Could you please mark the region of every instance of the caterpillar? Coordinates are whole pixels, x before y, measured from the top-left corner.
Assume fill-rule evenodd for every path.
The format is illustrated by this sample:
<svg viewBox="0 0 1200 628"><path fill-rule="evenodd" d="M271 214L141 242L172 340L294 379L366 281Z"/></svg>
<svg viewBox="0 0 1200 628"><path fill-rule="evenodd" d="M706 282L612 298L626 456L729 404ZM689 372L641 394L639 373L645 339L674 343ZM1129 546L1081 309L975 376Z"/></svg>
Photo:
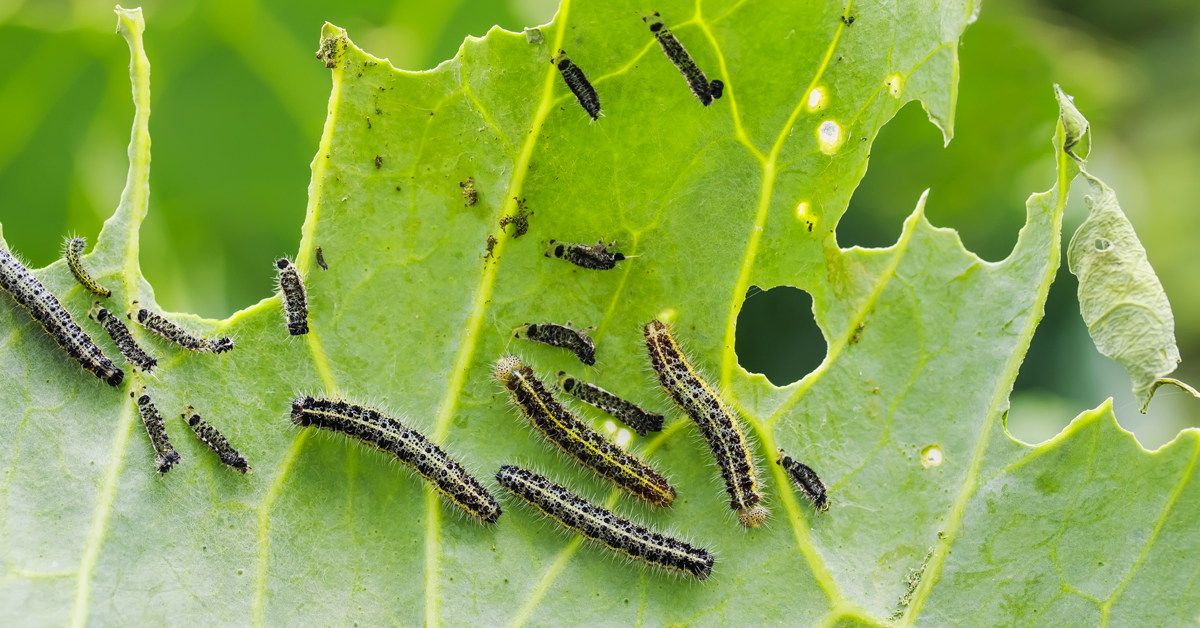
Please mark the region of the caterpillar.
<svg viewBox="0 0 1200 628"><path fill-rule="evenodd" d="M222 463L234 469L243 474L252 473L247 461L228 441L217 429L197 414L192 406L188 405L185 412L180 414L195 434L197 438L218 455Z"/></svg>
<svg viewBox="0 0 1200 628"><path fill-rule="evenodd" d="M590 366L595 365L595 343L586 333L587 329L575 329L569 325L560 325L552 323L542 323L540 324L527 324L514 329L514 337L521 338L550 346L568 349L584 364Z"/></svg>
<svg viewBox="0 0 1200 628"><path fill-rule="evenodd" d="M792 481L795 485L813 505L817 512L826 512L830 507L826 486L813 469L787 455L782 448L778 448L779 457L777 461L788 473Z"/></svg>
<svg viewBox="0 0 1200 628"><path fill-rule="evenodd" d="M102 306L98 301L94 301L93 306L88 314L90 318L97 321L106 331L122 355L128 363L149 373L157 366L157 360L146 353L131 335L128 328L118 317Z"/></svg>
<svg viewBox="0 0 1200 628"><path fill-rule="evenodd" d="M143 388L137 398L137 404L139 412L155 452L155 463L156 469L160 475L164 475L181 460L180 456L170 443L163 418ZM136 393L130 393L132 397Z"/></svg>
<svg viewBox="0 0 1200 628"><path fill-rule="evenodd" d="M81 256L86 247L86 239L82 237L75 237L66 239L64 247L64 256L69 269L79 283L95 295L105 298L111 297L112 291L100 285L92 278L83 265Z"/></svg>
<svg viewBox="0 0 1200 628"><path fill-rule="evenodd" d="M286 258L281 258L275 261L278 269L278 282L289 334L294 336L307 334L309 329L308 324L308 316L307 295L301 274L292 262Z"/></svg>
<svg viewBox="0 0 1200 628"><path fill-rule="evenodd" d="M454 459L423 435L397 420L374 409L341 400L322 399L305 396L296 398L292 403L291 422L299 427L312 426L346 434L393 455L433 484L436 490L465 512L483 523L495 523L501 514L500 506L490 493Z"/></svg>
<svg viewBox="0 0 1200 628"><path fill-rule="evenodd" d="M145 328L165 339L191 351L202 352L221 353L231 350L234 346L233 339L226 337L222 337L206 340L195 337L174 323L164 317L145 308L138 307L138 302L134 301L137 322ZM133 318L130 314L126 317Z"/></svg>
<svg viewBox="0 0 1200 628"><path fill-rule="evenodd" d="M615 240L606 246L602 238L596 245L587 245L576 243L569 243L549 240L544 256L562 259L582 268L597 270L612 270L618 262L628 258L621 253L612 251L612 247L616 244Z"/></svg>
<svg viewBox="0 0 1200 628"><path fill-rule="evenodd" d="M664 423L664 416L649 412L634 403L621 398L598 386L577 379L562 371L557 371L559 386L565 391L586 403L602 410L617 418L640 435L645 437L647 433L662 431Z"/></svg>
<svg viewBox="0 0 1200 628"><path fill-rule="evenodd" d="M676 496L676 491L663 476L640 460L615 445L578 418L557 400L536 375L515 356L505 355L497 362L493 370L493 377L509 391L514 403L538 431L548 440L577 461L631 494L656 506L669 507Z"/></svg>
<svg viewBox="0 0 1200 628"><path fill-rule="evenodd" d="M328 271L328 266L324 259L322 247L315 247L316 258L317 264L321 267L323 271Z"/></svg>
<svg viewBox="0 0 1200 628"><path fill-rule="evenodd" d="M588 539L635 560L639 560L653 566L690 575L700 580L708 579L714 564L714 557L709 551L638 525L576 495L567 488L531 471L512 465L504 465L496 474L497 483L563 526L576 532Z"/></svg>
<svg viewBox="0 0 1200 628"><path fill-rule="evenodd" d="M652 366L663 388L679 406L696 423L715 458L720 469L730 501L730 508L739 513L739 521L746 527L758 527L767 519L769 512L761 503L762 495L755 472L753 456L736 416L726 403L694 368L673 337L669 326L657 320L651 320L644 328L645 339Z"/></svg>
<svg viewBox="0 0 1200 628"><path fill-rule="evenodd" d="M721 81L714 81L710 83L704 73L700 69L687 51L670 30L666 28L658 12L654 12L652 16L643 16L643 20L648 24L651 31L655 36L663 51L668 58L682 74L691 90L704 106L709 106L713 99L722 97L724 85Z"/></svg>
<svg viewBox="0 0 1200 628"><path fill-rule="evenodd" d="M473 207L477 204L478 198L478 192L474 186L475 182L473 176L468 176L466 180L459 183L460 188L462 188L462 194L466 202L465 206L469 207Z"/></svg>
<svg viewBox="0 0 1200 628"><path fill-rule="evenodd" d="M53 294L31 274L29 270L8 251L0 247L0 287L11 294L15 301L33 317L82 368L114 387L118 386L124 379L124 372L113 363L81 328Z"/></svg>
<svg viewBox="0 0 1200 628"><path fill-rule="evenodd" d="M580 104L594 121L602 114L597 93L580 68L573 63L564 51L560 49L557 56L552 56L551 61L559 70L565 82Z"/></svg>

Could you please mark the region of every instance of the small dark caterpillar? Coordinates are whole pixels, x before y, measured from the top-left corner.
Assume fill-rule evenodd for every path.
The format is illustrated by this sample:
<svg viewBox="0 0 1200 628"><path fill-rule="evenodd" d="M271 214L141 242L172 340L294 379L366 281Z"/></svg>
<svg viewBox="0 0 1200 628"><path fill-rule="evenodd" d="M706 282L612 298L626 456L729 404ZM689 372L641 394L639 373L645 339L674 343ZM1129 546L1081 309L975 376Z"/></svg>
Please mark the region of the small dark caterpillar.
<svg viewBox="0 0 1200 628"><path fill-rule="evenodd" d="M163 418L143 388L137 398L138 409L155 452L155 461L156 469L160 475L165 474L181 460L180 456L170 443ZM130 393L132 397L136 393Z"/></svg>
<svg viewBox="0 0 1200 628"><path fill-rule="evenodd" d="M137 322L145 328L165 339L191 351L202 352L221 353L231 350L234 346L233 340L227 337L222 337L206 340L197 338L166 318L147 309L138 307L138 302L134 301ZM131 315L126 316L132 319Z"/></svg>
<svg viewBox="0 0 1200 628"><path fill-rule="evenodd" d="M709 446L720 469L730 500L730 507L739 513L739 521L746 527L758 527L766 521L769 512L761 503L762 495L755 472L753 456L736 416L719 394L700 376L675 341L668 326L657 320L653 320L644 327L645 340L652 366L663 388L679 406L695 422Z"/></svg>
<svg viewBox="0 0 1200 628"><path fill-rule="evenodd" d="M466 202L466 207L473 207L477 204L478 198L478 193L474 186L474 180L473 176L468 176L466 180L458 184L462 188L462 194Z"/></svg>
<svg viewBox="0 0 1200 628"><path fill-rule="evenodd" d="M192 406L188 405L185 413L180 413L199 440L205 444L218 455L222 463L244 474L252 472L247 461L228 441L216 428L207 422L197 414Z"/></svg>
<svg viewBox="0 0 1200 628"><path fill-rule="evenodd" d="M561 325L549 323L527 324L514 329L514 337L569 350L584 364L590 366L595 365L595 343L586 333L587 329L575 329L567 325Z"/></svg>
<svg viewBox="0 0 1200 628"><path fill-rule="evenodd" d="M511 394L513 402L522 413L545 438L583 465L630 493L656 506L669 507L676 496L676 491L663 476L643 462L606 439L559 402L536 375L515 356L507 355L499 360L493 370L493 375Z"/></svg>
<svg viewBox="0 0 1200 628"><path fill-rule="evenodd" d="M559 50L558 56L551 56L551 63L557 67L566 83L581 105L594 121L602 114L597 93L580 68L573 63L563 50Z"/></svg>
<svg viewBox="0 0 1200 628"><path fill-rule="evenodd" d="M68 355L85 369L115 388L123 381L124 372L113 363L81 328L53 294L48 291L30 272L25 266L6 250L0 248L0 285L52 336Z"/></svg>
<svg viewBox="0 0 1200 628"><path fill-rule="evenodd" d="M612 252L611 248L617 244L615 240L606 246L602 238L596 245L588 245L550 240L543 256L562 259L585 269L608 270L615 268L617 262L627 259L621 252Z"/></svg>
<svg viewBox="0 0 1200 628"><path fill-rule="evenodd" d="M526 234L529 229L529 222L528 217L534 214L526 210L525 199L513 199L517 201L517 211L512 215L500 217L498 223L502 233L509 224L514 225L514 231L512 236L514 240Z"/></svg>
<svg viewBox="0 0 1200 628"><path fill-rule="evenodd" d="M602 410L617 418L641 436L651 432L657 432L663 429L664 419L662 415L649 412L634 403L621 398L595 385L577 379L560 370L557 374L559 385L563 390L584 402Z"/></svg>
<svg viewBox="0 0 1200 628"><path fill-rule="evenodd" d="M500 506L490 493L454 459L420 433L397 420L371 408L339 400L318 399L308 396L294 399L291 411L291 422L298 426L313 426L338 432L354 437L393 455L403 463L411 467L433 484L436 489L453 503L482 523L495 523L501 514Z"/></svg>
<svg viewBox="0 0 1200 628"><path fill-rule="evenodd" d="M111 297L112 291L100 285L92 278L83 265L81 256L86 247L86 239L82 237L68 238L64 246L64 255L69 269L78 282L93 294L105 298Z"/></svg>
<svg viewBox="0 0 1200 628"><path fill-rule="evenodd" d="M157 360L146 353L134 339L126 326L119 318L96 301L88 315L105 329L123 357L133 366L139 368L148 373L152 371L157 365Z"/></svg>
<svg viewBox="0 0 1200 628"><path fill-rule="evenodd" d="M681 73L687 82L691 90L704 106L709 106L713 99L722 97L724 85L721 81L714 81L710 83L704 73L700 69L687 51L670 30L666 28L658 12L654 12L652 16L643 16L643 20L648 24L665 54Z"/></svg>
<svg viewBox="0 0 1200 628"><path fill-rule="evenodd" d="M317 264L321 267L323 271L328 271L328 266L324 259L322 247L317 246L315 250Z"/></svg>
<svg viewBox="0 0 1200 628"><path fill-rule="evenodd" d="M309 330L308 321L308 314L307 295L302 276L292 262L286 258L280 258L275 262L278 269L278 283L282 298L289 334L294 336L307 334Z"/></svg>
<svg viewBox="0 0 1200 628"><path fill-rule="evenodd" d="M574 530L588 539L633 559L642 561L653 566L690 575L704 581L711 573L714 562L714 556L706 550L638 525L576 495L565 487L531 471L512 465L504 465L496 474L497 483L568 529Z"/></svg>
<svg viewBox="0 0 1200 628"><path fill-rule="evenodd" d="M787 472L795 485L813 505L817 512L826 512L830 506L827 493L827 488L813 469L787 455L781 448L777 449L779 456L777 461Z"/></svg>

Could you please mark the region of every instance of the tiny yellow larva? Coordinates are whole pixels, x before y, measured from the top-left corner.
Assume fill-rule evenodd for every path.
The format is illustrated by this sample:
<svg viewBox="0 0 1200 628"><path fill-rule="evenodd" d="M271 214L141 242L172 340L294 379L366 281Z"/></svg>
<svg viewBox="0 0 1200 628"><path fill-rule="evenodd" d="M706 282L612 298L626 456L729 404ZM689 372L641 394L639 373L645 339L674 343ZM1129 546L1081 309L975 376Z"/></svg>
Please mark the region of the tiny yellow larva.
<svg viewBox="0 0 1200 628"><path fill-rule="evenodd" d="M83 265L81 256L86 247L86 239L82 237L67 238L64 247L64 255L69 269L79 283L95 295L105 298L111 297L111 290L103 287L92 278Z"/></svg>
<svg viewBox="0 0 1200 628"><path fill-rule="evenodd" d="M342 433L360 440L392 455L433 484L436 490L465 512L483 523L495 523L501 514L500 506L491 494L456 460L422 434L399 421L374 409L342 400L304 396L294 399L291 409L291 422L299 427L312 426Z"/></svg>
<svg viewBox="0 0 1200 628"><path fill-rule="evenodd" d="M536 375L515 356L505 355L493 367L493 377L510 392L513 403L540 433L549 441L577 461L631 494L657 506L669 507L676 496L676 491L662 475L634 456L626 452L597 432L562 405Z"/></svg>
<svg viewBox="0 0 1200 628"><path fill-rule="evenodd" d="M710 386L692 365L675 340L668 325L653 319L644 328L645 339L652 366L663 388L677 404L695 422L713 454L720 469L730 500L730 507L738 513L740 522L747 527L758 527L766 521L769 512L761 503L762 495L747 439L733 411L717 392Z"/></svg>
<svg viewBox="0 0 1200 628"><path fill-rule="evenodd" d="M124 372L113 363L81 328L53 294L46 289L14 255L0 247L0 286L42 326L72 358L85 369L112 386L117 386L124 380Z"/></svg>
<svg viewBox="0 0 1200 628"><path fill-rule="evenodd" d="M692 576L699 580L705 580L711 573L715 558L709 551L638 525L576 495L567 488L531 471L512 465L505 465L495 474L498 484L568 529L574 530L590 540L632 559L642 561L652 566Z"/></svg>

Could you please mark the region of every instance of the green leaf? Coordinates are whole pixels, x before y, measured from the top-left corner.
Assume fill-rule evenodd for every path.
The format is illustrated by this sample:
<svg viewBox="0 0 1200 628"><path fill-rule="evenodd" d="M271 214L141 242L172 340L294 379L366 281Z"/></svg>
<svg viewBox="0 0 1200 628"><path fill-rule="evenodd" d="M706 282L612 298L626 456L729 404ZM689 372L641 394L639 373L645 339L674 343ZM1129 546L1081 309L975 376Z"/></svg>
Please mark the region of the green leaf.
<svg viewBox="0 0 1200 628"><path fill-rule="evenodd" d="M709 76L726 82L725 97L703 109L629 6L566 1L537 45L522 34L494 30L430 73L401 72L356 48L341 29L326 25L320 46L334 82L296 259L308 276L311 333L289 339L276 296L218 322L171 315L197 334L236 334L238 347L225 355L187 354L134 328L139 340L162 356L156 378L147 381L184 461L160 481L132 401L83 372L17 307L0 307L0 362L10 382L0 392L1 622L5 625L576 625L840 625L1168 625L1196 621L1200 600L1190 588L1200 569L1192 525L1200 511L1200 493L1192 483L1200 442L1194 429L1152 454L1117 427L1108 404L1082 415L1056 439L1036 447L1013 441L1004 430L1008 396L1058 266L1062 212L1078 164L1064 149L1086 121L1071 109L1055 135L1056 185L1028 201L1028 221L1008 259L987 264L965 250L954 232L929 225L921 198L892 248L840 250L834 234L879 128L907 101L919 98L948 138L952 129L958 40L976 7L922 2L896 9L873 5L847 9L783 2L656 7ZM680 495L670 510L649 510L547 449L506 404L488 369L505 350L517 350L545 377L559 369L584 372L568 353L510 339L516 325L547 320L597 326L598 364L586 377L657 410L670 409L646 370L640 324L666 313L714 381L725 388L754 438L773 516L767 527L746 531L737 524L693 425L673 411L668 429L630 446L672 476ZM383 455L326 434L295 430L286 418L291 399L304 390L332 392L390 409L433 438L486 481L503 462L530 463L622 513L683 535L718 554L715 574L702 585L638 568L584 545L511 502L495 527L469 521ZM825 363L796 384L781 389L739 368L732 340L747 287L783 284L809 291L829 349ZM126 193L85 263L113 291L112 308L155 300L138 267L138 229L148 207L149 79L140 12L117 10L130 47L136 112ZM611 272L588 272L542 256L545 239L587 242L615 236L630 259ZM174 415L189 403L230 438L256 470L246 477L222 467ZM777 445L814 467L831 487L832 509L817 517L771 461ZM561 47L592 78L607 116L591 125L547 59ZM78 318L91 302L60 262L36 273ZM515 240L496 225L522 201L532 212L529 235ZM843 143L821 150L817 129L829 119L841 126ZM480 202L465 207L458 182L473 176ZM814 87L828 96L823 110L806 107ZM483 258L487 235L498 236L493 258ZM313 264L320 245L329 271ZM606 417L582 410L599 428Z"/></svg>
<svg viewBox="0 0 1200 628"><path fill-rule="evenodd" d="M1177 367L1180 357L1174 334L1174 317L1166 294L1131 224L1120 208L1114 191L1086 171L1086 160L1090 147L1090 128L1071 99L1056 86L1055 90L1067 136L1066 151L1076 162L1092 193L1086 199L1090 214L1073 236L1068 249L1069 268L1079 279L1078 294L1081 312L1098 351L1121 363L1130 373L1134 392L1144 413L1156 389L1164 383L1172 383L1200 398L1194 389L1176 380L1163 378Z"/></svg>

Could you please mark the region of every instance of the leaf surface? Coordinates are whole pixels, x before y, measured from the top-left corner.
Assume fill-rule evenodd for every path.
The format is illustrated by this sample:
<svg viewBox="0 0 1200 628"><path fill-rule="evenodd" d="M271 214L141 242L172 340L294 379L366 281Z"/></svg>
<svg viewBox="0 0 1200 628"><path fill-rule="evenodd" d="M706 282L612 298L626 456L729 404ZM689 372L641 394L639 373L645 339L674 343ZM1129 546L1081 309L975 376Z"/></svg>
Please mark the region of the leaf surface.
<svg viewBox="0 0 1200 628"><path fill-rule="evenodd" d="M327 24L320 47L334 82L296 259L308 278L311 333L289 339L276 296L220 322L172 315L195 332L235 334L238 348L223 355L189 355L134 330L163 359L150 387L184 462L160 481L132 400L83 374L21 310L0 307L0 362L11 383L0 390L3 560L0 617L5 625L693 625L1098 625L1174 624L1196 621L1200 544L1189 530L1198 513L1195 430L1151 454L1117 426L1108 405L1082 415L1056 440L1031 448L1003 431L1009 393L1058 266L1062 209L1078 164L1065 153L1062 124L1054 139L1057 183L1028 201L1028 220L1010 257L988 264L965 250L954 232L929 225L921 198L892 248L840 250L834 233L879 129L907 100L919 99L949 138L955 99L958 39L975 9L962 3L852 6L829 5L753 2L657 6L703 70L726 83L725 97L701 108L630 6L565 1L539 44L496 29L430 73L404 73L356 48L342 30ZM749 532L737 525L695 426L672 410L667 430L629 445L671 475L680 495L670 511L645 508L549 451L507 406L488 370L505 350L517 350L544 376L567 369L662 412L671 409L646 370L640 325L669 314L698 364L727 391L753 437L773 519ZM699 585L614 560L513 504L492 528L467 520L382 455L337 437L291 428L286 413L297 392L331 392L389 409L437 441L486 480L505 462L529 463L626 515L680 533L719 556L712 580ZM732 338L747 287L785 285L806 289L829 348L825 363L796 384L780 389L738 367ZM121 31L130 41L136 113L126 193L86 262L118 303L155 301L138 268L138 228L148 206L149 83L140 12L119 11ZM586 371L566 352L513 340L511 330L524 322L596 324L597 368ZM256 470L245 478L222 467L174 416L188 402L228 435ZM588 272L542 255L546 239L591 242L604 237L635 257L606 272ZM833 492L830 512L816 517L772 462L777 445L817 469ZM591 125L547 60L560 47L592 78L607 117ZM37 273L78 317L91 302L60 262ZM529 235L515 239L496 225L522 203L531 210ZM822 147L818 129L832 120L844 141ZM458 183L473 176L480 202L466 207ZM499 237L491 258L483 257L488 234ZM330 270L314 264L319 245ZM606 418L584 410L601 430Z"/></svg>

